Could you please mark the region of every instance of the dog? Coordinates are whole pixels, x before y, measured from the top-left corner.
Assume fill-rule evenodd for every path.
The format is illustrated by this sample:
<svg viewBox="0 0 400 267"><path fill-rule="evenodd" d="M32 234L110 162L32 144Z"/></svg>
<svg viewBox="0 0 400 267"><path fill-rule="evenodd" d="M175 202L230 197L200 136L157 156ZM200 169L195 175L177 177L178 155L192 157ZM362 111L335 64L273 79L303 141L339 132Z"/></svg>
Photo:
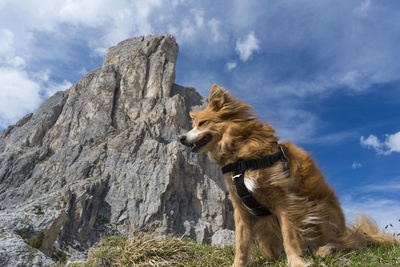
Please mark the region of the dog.
<svg viewBox="0 0 400 267"><path fill-rule="evenodd" d="M235 256L233 266L245 266L249 260L249 250L255 242L269 261L275 261L285 252L290 267L311 266L302 258L302 251L311 250L317 256L325 257L336 250L359 248L374 244L400 244L399 240L389 234L381 232L375 222L363 214L353 226L346 227L344 215L337 197L308 153L288 141L280 143L272 127L258 121L249 104L235 98L226 90L214 84L210 90L208 106L204 110L189 114L193 120L193 129L180 137L180 142L196 153L207 153L210 159L226 171L224 175L234 210L235 232ZM269 211L271 215L257 216L241 198L234 179L241 174L244 178L245 191L249 192L250 197ZM279 159L266 168L249 168L237 174L225 166L239 166L237 162L252 161L280 154Z"/></svg>

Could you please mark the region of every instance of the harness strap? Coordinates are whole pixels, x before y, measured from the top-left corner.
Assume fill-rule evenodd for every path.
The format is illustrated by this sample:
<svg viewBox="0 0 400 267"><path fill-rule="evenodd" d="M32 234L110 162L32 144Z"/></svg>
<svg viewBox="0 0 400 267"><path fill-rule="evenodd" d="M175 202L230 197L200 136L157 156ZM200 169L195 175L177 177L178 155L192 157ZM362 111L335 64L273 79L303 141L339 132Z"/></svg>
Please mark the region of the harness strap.
<svg viewBox="0 0 400 267"><path fill-rule="evenodd" d="M246 160L238 160L237 162L224 166L222 169L223 174L230 172L234 172L233 179L235 183L237 193L243 203L248 209L250 213L256 216L267 216L272 214L270 210L266 207L258 202L250 193L245 185L244 180L244 175L245 171L249 169L253 170L266 168L270 167L280 160L284 162L286 170L288 167L288 160L285 154L282 145L279 146L280 149L277 153L264 157L256 159Z"/></svg>
<svg viewBox="0 0 400 267"><path fill-rule="evenodd" d="M244 183L244 173L241 173L234 176L233 177L238 195L245 206L252 215L259 216L267 216L272 214L269 209L258 202L251 194L248 190Z"/></svg>
<svg viewBox="0 0 400 267"><path fill-rule="evenodd" d="M222 167L222 170L223 174L233 171L235 175L236 174L243 172L249 169L253 170L266 168L271 166L275 164L278 160L282 160L285 164L286 169L287 167L288 160L284 152L282 145L279 146L279 151L276 153L268 156L255 159L245 160L239 160L235 162Z"/></svg>

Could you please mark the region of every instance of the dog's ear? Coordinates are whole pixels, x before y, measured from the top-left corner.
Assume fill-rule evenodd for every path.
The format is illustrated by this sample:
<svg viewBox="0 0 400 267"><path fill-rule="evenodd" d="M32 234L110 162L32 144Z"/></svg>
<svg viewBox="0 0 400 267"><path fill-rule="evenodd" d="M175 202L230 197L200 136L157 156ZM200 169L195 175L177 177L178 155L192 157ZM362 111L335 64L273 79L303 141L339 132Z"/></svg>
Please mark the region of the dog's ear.
<svg viewBox="0 0 400 267"><path fill-rule="evenodd" d="M215 84L211 87L210 91L209 100L209 106L212 110L216 111L220 110L225 103L229 100L229 97L228 92L224 91L221 87Z"/></svg>
<svg viewBox="0 0 400 267"><path fill-rule="evenodd" d="M195 114L194 112L189 112L189 114L192 120L193 118L194 120Z"/></svg>

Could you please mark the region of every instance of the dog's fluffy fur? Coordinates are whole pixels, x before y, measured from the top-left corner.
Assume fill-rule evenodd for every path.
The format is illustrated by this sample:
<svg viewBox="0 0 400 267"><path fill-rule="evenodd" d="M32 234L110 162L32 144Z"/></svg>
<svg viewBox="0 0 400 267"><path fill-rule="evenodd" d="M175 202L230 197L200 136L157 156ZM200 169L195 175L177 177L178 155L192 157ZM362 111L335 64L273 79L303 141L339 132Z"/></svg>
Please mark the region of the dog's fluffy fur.
<svg viewBox="0 0 400 267"><path fill-rule="evenodd" d="M284 251L287 255L289 266L308 266L301 256L303 249L312 249L316 255L325 256L338 249L347 249L356 248L378 243L387 244L400 243L392 235L381 232L375 223L366 216L362 216L354 226L346 227L343 213L335 193L326 182L321 172L308 154L300 148L289 142L281 142L289 161L289 170L285 169L283 163L279 161L269 168L245 172L245 184L257 200L271 210L274 215L261 217L257 217L250 214L239 198L232 180L232 173L225 174L225 178L233 205L236 233L234 266L244 266L248 261L250 248L255 240L269 261L275 261ZM210 91L209 104L204 110L191 114L193 121L193 129L181 137L181 142L196 152L208 152L209 157L221 167L241 159L253 159L275 153L279 150L278 139L270 126L257 121L248 104L232 97L229 92L214 84Z"/></svg>

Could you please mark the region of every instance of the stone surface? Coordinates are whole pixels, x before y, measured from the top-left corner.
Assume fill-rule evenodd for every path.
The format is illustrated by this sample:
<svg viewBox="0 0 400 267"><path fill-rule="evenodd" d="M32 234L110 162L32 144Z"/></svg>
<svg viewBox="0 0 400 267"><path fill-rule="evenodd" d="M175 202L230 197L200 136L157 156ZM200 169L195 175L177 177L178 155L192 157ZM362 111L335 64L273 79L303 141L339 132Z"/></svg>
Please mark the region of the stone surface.
<svg viewBox="0 0 400 267"><path fill-rule="evenodd" d="M235 243L235 232L232 230L226 229L223 229L216 231L212 237L211 243L212 245L221 246L232 245L232 247Z"/></svg>
<svg viewBox="0 0 400 267"><path fill-rule="evenodd" d="M49 266L54 264L55 262L50 258L37 249L33 248L29 245L17 234L7 231L3 232L3 230L0 234L0 266L30 266L34 267L39 266Z"/></svg>
<svg viewBox="0 0 400 267"><path fill-rule="evenodd" d="M189 111L203 108L207 101L192 88L187 88L174 84L178 46L171 35L159 35L134 38L124 41L109 49L102 68L90 72L68 90L57 93L44 102L34 114L29 114L14 125L7 128L0 136L0 265L11 265L24 266L26 257L39 266L46 266L57 260L62 253L66 253L69 259L81 259L102 236L112 234L131 234L136 231L149 231L161 234L186 235L200 242L210 242L213 235L220 230L233 228L232 211L221 172L205 155L195 155L177 142L179 134L190 128ZM22 244L18 247L28 246L40 233L44 236L40 246L43 253L11 253L13 246L7 244Z"/></svg>

